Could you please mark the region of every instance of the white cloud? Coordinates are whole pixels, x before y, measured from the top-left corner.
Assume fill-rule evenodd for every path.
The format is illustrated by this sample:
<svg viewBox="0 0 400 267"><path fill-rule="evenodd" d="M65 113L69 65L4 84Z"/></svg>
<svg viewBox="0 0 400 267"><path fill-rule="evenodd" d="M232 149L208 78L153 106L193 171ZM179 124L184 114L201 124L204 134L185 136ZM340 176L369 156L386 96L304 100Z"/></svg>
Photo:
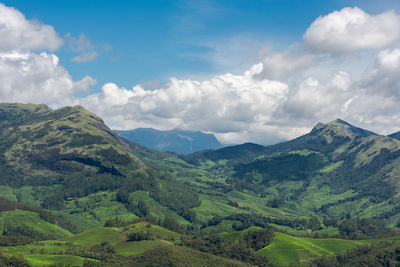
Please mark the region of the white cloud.
<svg viewBox="0 0 400 267"><path fill-rule="evenodd" d="M32 53L25 53L10 52L6 53L0 53L0 102L19 102L42 103L56 104L61 105L73 98L74 94L80 91L87 91L88 87L92 86L96 81L92 78L87 76L80 81L74 82L69 74L63 67L58 64L59 59L56 55L45 53L38 54Z"/></svg>
<svg viewBox="0 0 400 267"><path fill-rule="evenodd" d="M400 99L400 49L395 47L393 42L399 39L398 16L393 12L387 12L376 16L367 14L358 8L346 8L317 19L304 34L305 44L315 50L311 52L302 48L302 44L296 44L283 51L274 51L264 48L258 54L261 63L254 65L240 75L228 73L201 80L171 78L166 84L151 82L151 90L139 84L130 89L123 88L113 83L103 84L101 92L89 94L89 90L97 81L88 75L79 81L74 81L68 72L60 64L57 56L49 52L35 53L36 50L55 50L62 44L52 27L28 20L18 11L0 4L0 38L5 41L0 43L0 101L46 103L56 107L74 104L80 104L104 118L113 127L124 128L151 127L163 129L181 128L215 133L223 143L237 143L251 141L266 144L296 137L309 131L317 121L329 121L339 117L366 128L382 133L388 133L397 129L396 125L400 125L400 113L398 106ZM73 60L82 62L93 60L98 56L94 45L82 33L77 39L67 35L66 39L73 50L79 53ZM225 51L246 51L230 58L228 53L214 60L221 65L241 61L242 57L248 60L257 58L257 45L245 42L244 48L234 45ZM337 57L331 54L348 53L360 50L383 48L380 52L374 51L353 53L349 56Z"/></svg>
<svg viewBox="0 0 400 267"><path fill-rule="evenodd" d="M339 11L335 11L325 16L321 16L312 23L305 33L303 37L306 45L316 51L336 54L353 52L358 50L371 49L380 49L388 46L399 40L400 34L400 16L393 11L389 11L378 15L371 15L366 13L358 7L351 8L347 7Z"/></svg>
<svg viewBox="0 0 400 267"><path fill-rule="evenodd" d="M296 118L300 120L310 120L312 117L314 122L317 120L326 119L331 120L342 115L340 111L343 105L352 93L348 91L351 83L351 79L349 74L343 71L338 71L329 80L322 84L316 77L309 77L303 80L299 81L299 83L292 87L287 101L285 102L282 116Z"/></svg>
<svg viewBox="0 0 400 267"><path fill-rule="evenodd" d="M94 51L92 52L85 52L72 58L71 60L75 62L89 62L93 61L98 57L98 53Z"/></svg>
<svg viewBox="0 0 400 267"><path fill-rule="evenodd" d="M70 49L76 52L79 52L79 54L75 56L71 59L71 61L76 62L89 62L93 61L99 56L98 52L95 51L95 47L85 34L81 33L78 38L76 38L69 33L65 34L65 39ZM110 51L112 48L110 45L104 44L102 49Z"/></svg>
<svg viewBox="0 0 400 267"><path fill-rule="evenodd" d="M87 92L97 81L88 75L79 81L74 81L68 72L63 67L59 65L59 58L55 55L48 52L58 49L62 44L62 40L57 34L52 26L46 25L34 20L27 20L23 14L17 10L0 3L0 102L15 102L46 103L55 106L61 106L73 102L76 93ZM34 51L46 51L39 54Z"/></svg>
<svg viewBox="0 0 400 267"><path fill-rule="evenodd" d="M277 79L279 80L286 79L299 72L302 72L307 69L311 67L316 65L317 61L315 55L308 53L302 53L304 51L296 52L293 47L285 51L281 52L277 52L273 51L268 47L263 47L259 52L259 56L261 59L264 66L264 71L258 76L261 78Z"/></svg>
<svg viewBox="0 0 400 267"><path fill-rule="evenodd" d="M268 80L259 80L254 77L262 71L262 63L253 66L253 67L242 75L224 74L201 82L190 80L181 80L173 78L164 86L156 90L144 90L140 85L134 86L131 90L120 88L114 84L107 84L103 86L101 93L91 95L78 102L117 125L123 125L127 128L146 127L154 127L168 129L177 127L187 129L209 131L220 134L222 139L226 133L238 133L233 141L227 137L226 142L245 141L248 135L249 127L256 129L271 121L273 115L286 99L288 87L284 83ZM282 138L274 136L271 132L270 137L277 140Z"/></svg>
<svg viewBox="0 0 400 267"><path fill-rule="evenodd" d="M46 25L34 20L27 20L23 14L14 8L6 6L0 2L0 51L7 51L18 50L23 51L42 50L48 50L53 51L58 49L62 44L62 39L57 34L52 26Z"/></svg>
<svg viewBox="0 0 400 267"><path fill-rule="evenodd" d="M392 50L384 50L379 52L375 61L375 64L365 72L365 73L360 86L366 89L370 93L387 95L385 96L389 97L395 97L400 99L400 79L399 75L400 71L400 49L394 49Z"/></svg>
<svg viewBox="0 0 400 267"><path fill-rule="evenodd" d="M85 34L81 33L78 38L73 37L70 32L65 35L65 38L70 48L74 51L82 52L83 51L90 50L94 48L94 46L90 41Z"/></svg>

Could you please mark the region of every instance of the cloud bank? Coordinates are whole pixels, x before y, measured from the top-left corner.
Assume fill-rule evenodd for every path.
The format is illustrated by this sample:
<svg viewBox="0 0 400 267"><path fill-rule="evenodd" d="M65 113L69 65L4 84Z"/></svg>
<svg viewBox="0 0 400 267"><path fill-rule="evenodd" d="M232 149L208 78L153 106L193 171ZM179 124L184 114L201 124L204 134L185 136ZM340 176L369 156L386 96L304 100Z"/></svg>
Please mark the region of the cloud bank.
<svg viewBox="0 0 400 267"><path fill-rule="evenodd" d="M17 10L0 4L0 16L10 19L0 19L0 38L8 36L9 43L0 43L0 101L47 103L57 107L73 104L80 104L104 118L111 127L122 129L149 127L160 129L180 128L214 133L223 143L239 143L249 141L266 144L296 137L307 132L319 121L327 122L339 117L357 125L382 133L389 133L400 129L400 111L397 106L400 101L400 47L396 46L400 32L399 15L392 11L375 15L369 14L358 8L345 8L317 18L305 31L302 42L293 45L284 50L276 51L264 45L258 52L260 61L241 74L227 73L199 81L188 79L170 78L167 83L151 88L138 84L130 88L124 88L112 82L102 85L101 91L92 93L88 91L97 82L89 75L79 81L74 81L66 69L59 65L57 56L50 52L61 46L61 40L51 26L28 20ZM93 46L84 34L78 38L66 37L72 50L82 53L73 60L82 62L94 59Z"/></svg>

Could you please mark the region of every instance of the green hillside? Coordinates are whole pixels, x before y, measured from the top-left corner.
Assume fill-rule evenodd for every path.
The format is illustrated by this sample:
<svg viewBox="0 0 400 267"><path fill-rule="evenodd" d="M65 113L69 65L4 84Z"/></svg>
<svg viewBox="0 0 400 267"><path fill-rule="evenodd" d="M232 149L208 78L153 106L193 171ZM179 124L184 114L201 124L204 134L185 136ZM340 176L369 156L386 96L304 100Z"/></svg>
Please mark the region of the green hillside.
<svg viewBox="0 0 400 267"><path fill-rule="evenodd" d="M147 222L141 222L121 227L106 227L98 228L57 240L45 241L27 245L10 247L1 247L0 250L4 256L22 257L29 264L36 266L45 266L57 264L81 266L88 261L93 263L97 262L105 264L121 264L121 266L143 265L150 264L163 265L167 263L176 266L251 266L244 263L232 260L206 253L186 247L179 246L180 242L180 234ZM134 233L141 233L141 240L132 241L130 236Z"/></svg>
<svg viewBox="0 0 400 267"><path fill-rule="evenodd" d="M366 244L366 241L359 241L330 238L317 239L296 237L281 233L275 233L275 240L268 246L257 252L265 255L273 262L281 264L300 263L326 255L335 254L349 250L359 245Z"/></svg>
<svg viewBox="0 0 400 267"><path fill-rule="evenodd" d="M234 200L251 209L255 208L266 215L273 215L272 211L283 214L301 214L307 216L318 216L321 220L321 226L324 218L334 218L339 222L345 218L369 218L379 220L383 220L392 227L396 226L400 221L398 214L400 202L397 196L400 184L399 176L400 150L400 142L392 138L377 135L371 132L353 126L341 120L337 120L327 124L318 123L311 132L294 140L267 147L249 144L224 148L216 151L207 151L178 157L218 178L212 182L202 182L211 185L226 196L235 196ZM252 198L260 198L255 202L264 203L264 207L258 207L247 201Z"/></svg>
<svg viewBox="0 0 400 267"><path fill-rule="evenodd" d="M33 212L16 210L17 211L6 211L0 213L0 219L1 231L3 235L22 228L26 231L32 232L33 235L40 237L44 239L51 239L58 238L71 235L69 231L58 226L45 221L40 218L39 214Z"/></svg>
<svg viewBox="0 0 400 267"><path fill-rule="evenodd" d="M188 220L194 220L193 214L189 209L200 204L197 195L183 184L175 180L167 173L152 166L147 166L139 157L147 153L147 149L130 145L106 126L100 118L79 106L69 107L53 110L44 105L0 103L0 167L3 171L0 177L0 189L2 196L9 199L31 204L45 208L77 226L78 230L83 230L103 226L106 221L114 219L129 220L151 214L161 219L171 217L183 224L188 224ZM140 190L147 193L147 199L137 198L131 194ZM170 194L171 189L177 194Z"/></svg>
<svg viewBox="0 0 400 267"><path fill-rule="evenodd" d="M159 152L123 139L110 130L100 118L79 106L53 110L44 105L2 103L0 107L0 207L1 242L3 254L0 262L25 260L36 266L51 264L90 265L103 264L127 266L132 263L150 264L149 257L160 263L188 264L197 261L204 265L239 265L273 266L273 264L312 263L322 257L354 252L353 248L370 242L360 240L396 236L400 223L400 179L400 141L355 127L341 120L316 125L310 133L290 141L266 147L251 143L183 155ZM385 246L375 250L384 253L392 246ZM275 231L275 240L269 240L271 231Z"/></svg>

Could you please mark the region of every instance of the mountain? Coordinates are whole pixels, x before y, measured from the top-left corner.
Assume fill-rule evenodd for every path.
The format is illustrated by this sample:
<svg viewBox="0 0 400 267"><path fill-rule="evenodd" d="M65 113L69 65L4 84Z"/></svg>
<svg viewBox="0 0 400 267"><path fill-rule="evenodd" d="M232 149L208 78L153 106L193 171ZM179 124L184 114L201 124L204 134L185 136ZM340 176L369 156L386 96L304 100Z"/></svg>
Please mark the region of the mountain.
<svg viewBox="0 0 400 267"><path fill-rule="evenodd" d="M103 225L107 221L118 215L128 219L146 215L149 211L143 200L154 202L154 207L161 211L154 214L162 218L168 215L179 221L188 222L183 217L190 218L192 213L189 209L197 205L198 201L197 194L169 175L146 164L140 157L163 158L161 154L124 140L108 128L100 118L79 106L69 107L53 110L45 105L2 103L0 107L0 182L2 196L7 197L31 204L55 211L58 215L77 225L80 230ZM130 200L130 193L139 191L140 199Z"/></svg>
<svg viewBox="0 0 400 267"><path fill-rule="evenodd" d="M398 167L400 163L400 142L392 138L381 136L369 131L353 126L339 119L326 124L318 123L310 133L290 141L266 147L250 144L229 147L214 151L206 151L180 157L188 163L201 166L206 162L211 162L207 171L226 177L226 181L239 191L250 191L261 196L272 196L272 207L282 209L297 214L312 214L323 217L333 217L339 220L348 217L360 217L380 219L385 219L390 225L395 226L400 222L400 217L398 213L400 206L399 194L400 190L400 172Z"/></svg>
<svg viewBox="0 0 400 267"><path fill-rule="evenodd" d="M398 140L400 140L400 130L399 132L393 133L387 136Z"/></svg>
<svg viewBox="0 0 400 267"><path fill-rule="evenodd" d="M213 134L206 134L199 131L185 131L177 129L166 131L162 131L150 128L138 128L131 130L118 130L114 131L122 137L146 147L161 151L168 151L177 153L186 154L208 149L217 149L222 147L222 144L217 140Z"/></svg>
<svg viewBox="0 0 400 267"><path fill-rule="evenodd" d="M307 134L293 140L270 146L264 146L250 143L187 154L164 153L127 140L110 130L99 117L79 106L51 109L45 105L2 103L0 107L0 240L3 245L22 245L14 247L1 247L0 263L13 261L18 262L21 258L7 258L24 252L25 259L34 264L61 264L82 265L91 260L109 260L109 264L129 266L131 260L147 265L156 260L184 265L196 259L204 265L239 266L244 263L260 266L270 266L269 259L278 264L298 263L343 250L340 243L348 248L369 242L353 242L327 238L313 240L312 236L341 237L348 239L361 239L393 234L400 226L400 141L359 128L339 119L329 123L319 123ZM289 248L294 256L288 261L283 261ZM298 242L303 242L305 251L298 251ZM59 239L55 241L32 242L44 239Z"/></svg>
<svg viewBox="0 0 400 267"><path fill-rule="evenodd" d="M136 171L145 171L145 166L138 158L131 153L128 145L116 134L109 129L100 118L79 106L62 108L57 110L52 110L45 105L17 104L0 104L0 146L1 156L0 160L6 169L14 172L13 182L17 183L19 175L30 176L32 180L42 176L49 176L53 179L59 179L62 174L89 172L107 173L121 175L125 175L126 167L129 166L129 172ZM7 178L3 171L2 183Z"/></svg>
<svg viewBox="0 0 400 267"><path fill-rule="evenodd" d="M108 128L100 118L79 106L69 107L53 110L44 105L0 104L0 188L3 196L17 196L16 200L52 210L67 221L77 224L79 230L89 229L103 224L116 216L129 219L151 215L161 219L169 217L183 225L204 223L216 217L224 216L231 219L239 213L248 214L256 213L281 220L283 216L293 225L302 224L294 215L342 220L346 218L367 218L384 220L393 228L400 222L400 201L397 196L400 189L400 141L353 126L339 119L325 124L319 123L307 134L293 140L270 146L263 146L250 143L213 150L207 150L185 155L159 152L120 137Z"/></svg>

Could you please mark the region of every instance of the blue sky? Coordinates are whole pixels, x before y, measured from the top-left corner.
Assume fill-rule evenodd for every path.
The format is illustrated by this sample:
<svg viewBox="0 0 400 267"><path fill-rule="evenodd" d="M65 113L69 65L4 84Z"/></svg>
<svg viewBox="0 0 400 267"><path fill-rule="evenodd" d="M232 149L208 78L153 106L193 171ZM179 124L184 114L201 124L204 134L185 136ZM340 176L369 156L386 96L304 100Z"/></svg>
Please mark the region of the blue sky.
<svg viewBox="0 0 400 267"><path fill-rule="evenodd" d="M148 127L164 130L176 128L214 133L221 142L228 144L247 142L269 144L293 138L306 133L319 121L326 122L340 118L358 126L384 134L400 130L400 76L400 1L342 0L323 1L319 0L263 0L145 1L12 0L0 2L0 98L0 102L44 103L56 108L68 105L81 105L100 116L114 129L128 129Z"/></svg>
<svg viewBox="0 0 400 267"><path fill-rule="evenodd" d="M129 87L141 82L154 81L164 82L171 76L182 78L207 77L220 73L240 71L252 64L256 63L256 59L238 47L232 47L230 52L235 59L225 64L214 60L215 48L212 44L229 40L246 43L251 42L254 50L267 43L277 48L286 47L292 43L300 41L304 32L317 17L347 6L358 6L368 13L377 13L390 9L398 9L400 5L397 1L361 1L281 0L262 0L248 1L240 0L218 1L177 1L160 0L142 1L104 1L74 0L67 1L39 0L14 0L2 2L18 9L29 19L36 19L46 24L52 25L60 36L64 36L68 33L76 37L84 33L99 54L95 61L81 63L70 61L77 54L66 45L56 52L61 64L66 67L75 80L88 74L98 80L97 91L103 83L112 81L122 86ZM243 57L235 57L243 53Z"/></svg>

